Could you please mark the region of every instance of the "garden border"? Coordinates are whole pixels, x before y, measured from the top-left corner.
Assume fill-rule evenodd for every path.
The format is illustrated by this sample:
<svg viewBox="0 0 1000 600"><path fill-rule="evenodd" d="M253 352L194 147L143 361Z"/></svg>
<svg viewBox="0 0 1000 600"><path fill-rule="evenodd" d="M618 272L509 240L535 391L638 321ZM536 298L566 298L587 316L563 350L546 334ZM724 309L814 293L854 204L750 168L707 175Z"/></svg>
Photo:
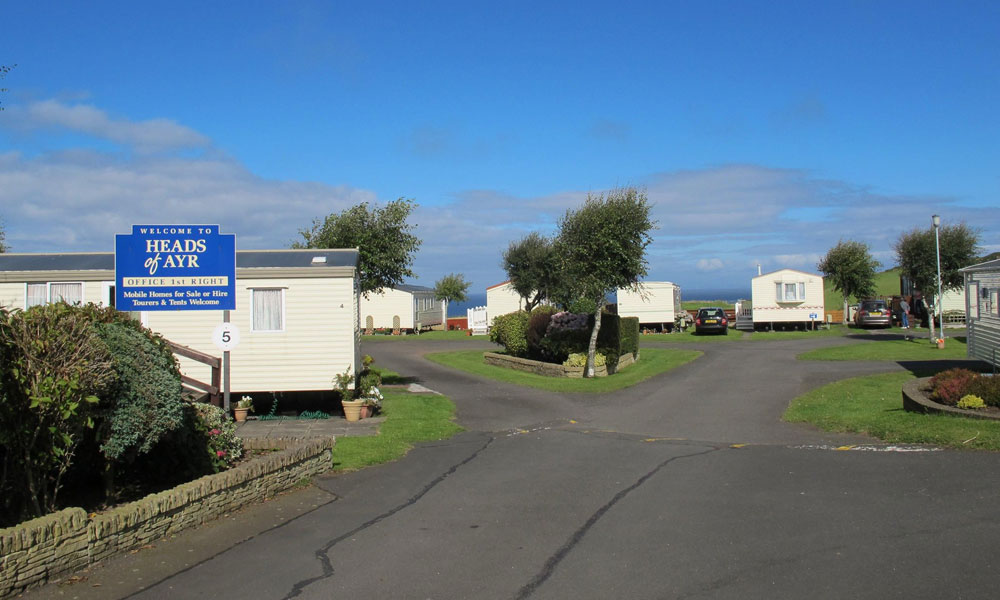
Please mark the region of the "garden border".
<svg viewBox="0 0 1000 600"><path fill-rule="evenodd" d="M931 400L924 391L931 377L924 377L911 380L904 383L902 387L902 396L904 409L911 412L917 412L927 414L948 414L967 418L1000 421L1000 415L977 412L976 410L967 410L940 404Z"/></svg>
<svg viewBox="0 0 1000 600"><path fill-rule="evenodd" d="M0 598L11 597L31 587L41 585L61 575L75 572L113 556L125 553L181 531L200 525L224 514L264 500L292 487L301 480L324 472L332 466L333 437L308 439L243 439L244 450L280 450L250 460L224 472L206 476L165 491L89 516L81 507L70 508L0 530Z"/></svg>
<svg viewBox="0 0 1000 600"><path fill-rule="evenodd" d="M561 364L538 361L492 352L484 352L484 362L490 365L552 377L583 378L585 367L575 367L565 366ZM602 377L618 372L631 365L639 359L630 352L621 355L616 365L611 367L605 366L595 366L595 377Z"/></svg>

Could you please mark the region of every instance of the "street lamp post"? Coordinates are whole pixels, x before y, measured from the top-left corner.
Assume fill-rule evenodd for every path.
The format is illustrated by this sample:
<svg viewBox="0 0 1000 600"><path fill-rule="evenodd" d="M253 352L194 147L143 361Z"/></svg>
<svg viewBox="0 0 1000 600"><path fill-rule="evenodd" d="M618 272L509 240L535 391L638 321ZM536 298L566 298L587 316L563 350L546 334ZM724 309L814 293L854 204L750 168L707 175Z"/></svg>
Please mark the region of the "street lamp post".
<svg viewBox="0 0 1000 600"><path fill-rule="evenodd" d="M935 233L936 256L937 268L937 295L935 299L935 307L937 310L940 329L940 339L944 339L944 333L942 303L942 285L940 259L940 250L939 235L940 219L939 215L932 215L932 220Z"/></svg>

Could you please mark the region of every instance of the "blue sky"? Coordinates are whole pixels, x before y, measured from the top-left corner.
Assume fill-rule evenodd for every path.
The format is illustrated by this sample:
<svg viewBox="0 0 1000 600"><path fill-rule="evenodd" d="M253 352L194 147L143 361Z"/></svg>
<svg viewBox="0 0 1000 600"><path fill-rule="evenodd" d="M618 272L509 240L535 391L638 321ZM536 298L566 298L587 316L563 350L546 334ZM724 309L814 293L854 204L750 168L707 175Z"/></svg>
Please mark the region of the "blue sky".
<svg viewBox="0 0 1000 600"><path fill-rule="evenodd" d="M459 3L177 2L16 3L5 6L0 65L17 65L0 84L0 204L0 219L14 252L112 251L114 233L127 233L133 223L217 223L245 249L287 247L312 220L360 202L412 198L421 206L411 219L424 243L415 260L416 283L428 285L449 272L465 273L476 293L506 278L499 265L502 249L532 230L550 234L565 211L579 206L587 194L626 184L645 187L660 226L649 249L650 279L675 281L685 288L747 288L759 262L765 271L786 267L808 270L841 238L865 241L886 267L893 264L892 244L902 232L929 225L934 212L946 223L966 222L981 229L984 252L1000 250L1000 117L1000 4L988 2Z"/></svg>

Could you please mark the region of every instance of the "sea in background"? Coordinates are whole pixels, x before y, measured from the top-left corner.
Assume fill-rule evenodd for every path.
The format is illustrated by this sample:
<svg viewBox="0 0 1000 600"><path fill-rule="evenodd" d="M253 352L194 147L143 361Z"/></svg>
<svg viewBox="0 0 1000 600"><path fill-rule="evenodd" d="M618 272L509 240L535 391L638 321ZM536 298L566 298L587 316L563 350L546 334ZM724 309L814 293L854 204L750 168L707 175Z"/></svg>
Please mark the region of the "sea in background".
<svg viewBox="0 0 1000 600"><path fill-rule="evenodd" d="M705 301L721 300L732 303L738 300L751 298L751 290L748 288L720 288L686 289L682 287L681 292L682 301L707 300Z"/></svg>
<svg viewBox="0 0 1000 600"><path fill-rule="evenodd" d="M750 299L751 293L750 288L717 288L687 289L681 287L681 293L682 301L704 300L709 301L719 300L731 303L741 299ZM454 302L448 304L448 317L465 317L467 309L486 305L486 293L469 294L467 302Z"/></svg>

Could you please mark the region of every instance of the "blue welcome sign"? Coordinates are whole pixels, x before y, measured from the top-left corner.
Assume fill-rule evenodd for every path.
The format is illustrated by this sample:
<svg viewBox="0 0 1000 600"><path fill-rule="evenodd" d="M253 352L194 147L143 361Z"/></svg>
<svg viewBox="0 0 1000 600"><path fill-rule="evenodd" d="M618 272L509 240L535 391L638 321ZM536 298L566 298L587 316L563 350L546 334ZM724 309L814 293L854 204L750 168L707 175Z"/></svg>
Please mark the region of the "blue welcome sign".
<svg viewBox="0 0 1000 600"><path fill-rule="evenodd" d="M115 253L115 301L117 309L123 311L181 310L235 310L235 264L235 234L220 234L219 225L133 225L131 234L116 234Z"/></svg>

